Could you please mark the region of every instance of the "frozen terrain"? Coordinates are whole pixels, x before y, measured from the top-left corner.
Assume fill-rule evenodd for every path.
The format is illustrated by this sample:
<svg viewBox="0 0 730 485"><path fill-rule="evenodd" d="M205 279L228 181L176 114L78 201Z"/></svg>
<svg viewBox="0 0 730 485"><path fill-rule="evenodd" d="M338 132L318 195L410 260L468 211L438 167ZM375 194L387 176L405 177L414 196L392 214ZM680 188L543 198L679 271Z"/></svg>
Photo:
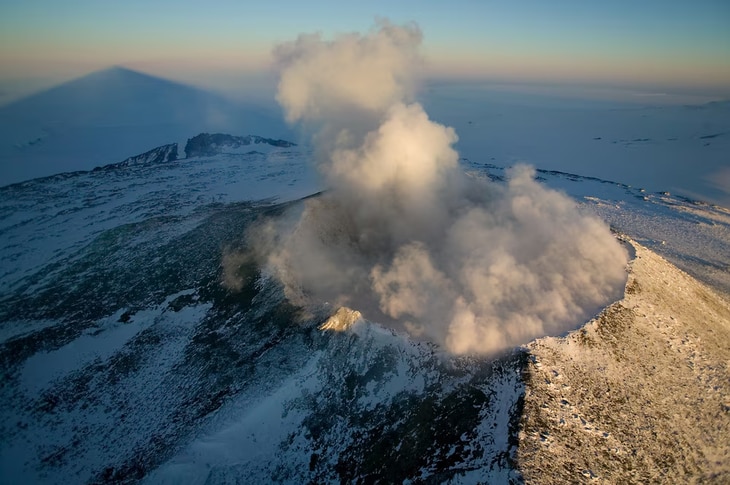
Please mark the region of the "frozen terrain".
<svg viewBox="0 0 730 485"><path fill-rule="evenodd" d="M727 105L651 107L563 107L562 123L533 117L518 107L504 108L507 121L501 132L477 127L494 113L476 102L460 127L461 168L470 176L505 184L508 167L518 160L538 163L537 181L570 195L581 210L606 220L632 253L624 297L567 334L541 338L496 356L453 356L431 342L416 340L326 302L305 311L286 300L282 286L252 259L230 259L249 243L242 235L260 218L280 215L327 189L309 163L313 148L284 141L278 131L245 130L226 135L187 133L128 150L117 158L87 159L59 174L0 187L0 483L84 483L144 481L148 483L311 483L334 482L518 483L729 482L730 383L730 211L720 202L727 189L720 176L715 187L697 182L723 168L714 150L727 153ZM675 166L675 158L693 158L700 166L679 196L673 191L678 178L662 178L659 161ZM642 113L665 120L664 128L623 123L628 119L642 120ZM224 266L234 266L237 288L224 287ZM670 130L678 139L653 143ZM599 134L586 119L606 124ZM674 153L670 141L685 147ZM595 155L595 163L578 163Z"/></svg>

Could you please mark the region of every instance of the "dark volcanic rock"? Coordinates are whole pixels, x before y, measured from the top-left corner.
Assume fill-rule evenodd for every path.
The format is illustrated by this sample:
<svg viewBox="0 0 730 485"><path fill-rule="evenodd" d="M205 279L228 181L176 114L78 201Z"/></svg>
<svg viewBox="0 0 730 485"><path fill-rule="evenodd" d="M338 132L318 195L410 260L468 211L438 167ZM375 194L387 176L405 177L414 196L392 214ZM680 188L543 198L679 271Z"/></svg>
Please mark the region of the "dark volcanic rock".
<svg viewBox="0 0 730 485"><path fill-rule="evenodd" d="M240 136L235 136L227 134L216 133L216 134L202 133L188 140L184 150L187 158L198 156L211 156L223 152L225 148L232 149L240 148L244 146L266 144L277 147L287 147L296 146L296 144L285 140L266 138L254 135Z"/></svg>

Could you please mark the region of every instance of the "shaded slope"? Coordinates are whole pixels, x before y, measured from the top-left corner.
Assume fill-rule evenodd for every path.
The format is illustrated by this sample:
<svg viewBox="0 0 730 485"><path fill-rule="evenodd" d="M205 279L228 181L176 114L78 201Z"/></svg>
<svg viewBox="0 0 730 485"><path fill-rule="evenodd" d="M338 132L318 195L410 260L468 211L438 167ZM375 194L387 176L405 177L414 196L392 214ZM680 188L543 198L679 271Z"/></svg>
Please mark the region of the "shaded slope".
<svg viewBox="0 0 730 485"><path fill-rule="evenodd" d="M284 299L281 289L252 263L243 261L235 271L243 284L235 294L220 286L223 247L236 244L252 219L286 207L241 203L202 205L191 214L156 216L104 230L69 260L41 269L30 285L6 292L0 326L6 333L0 345L0 371L4 377L0 392L0 476L6 482L133 481L153 472L152 480L195 481L199 475L214 482L246 479L249 483L366 480L382 475L394 480L429 478L434 482L470 475L473 482L488 473L501 483L515 479L511 453L521 390L518 368L525 364L520 351L497 361L442 356L432 344L414 342L371 323L361 322L350 331L341 333L319 331L320 316L303 321Z"/></svg>

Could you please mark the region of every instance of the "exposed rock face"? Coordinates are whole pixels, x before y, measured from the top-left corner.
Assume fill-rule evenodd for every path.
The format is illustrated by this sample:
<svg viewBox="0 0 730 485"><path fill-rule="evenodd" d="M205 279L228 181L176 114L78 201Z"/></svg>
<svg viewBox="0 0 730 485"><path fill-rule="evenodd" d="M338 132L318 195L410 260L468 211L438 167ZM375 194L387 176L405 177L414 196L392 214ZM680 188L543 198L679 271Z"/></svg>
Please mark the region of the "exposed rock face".
<svg viewBox="0 0 730 485"><path fill-rule="evenodd" d="M235 136L227 134L216 133L216 134L201 133L187 141L184 151L187 157L204 156L210 156L215 155L229 149L236 149L253 145L270 145L276 147L288 147L295 146L294 143L284 140L266 138L254 135L242 136Z"/></svg>
<svg viewBox="0 0 730 485"><path fill-rule="evenodd" d="M565 338L546 337L527 345L531 356L524 376L526 389L517 461L524 478L533 483L575 483L591 479L604 483L730 483L730 344L730 304L719 295L642 246L635 243L636 257L632 262L624 299L606 308L598 317Z"/></svg>
<svg viewBox="0 0 730 485"><path fill-rule="evenodd" d="M344 307L340 307L334 315L333 315L323 324L319 328L323 330L344 331L351 327L355 323L363 318L361 312Z"/></svg>

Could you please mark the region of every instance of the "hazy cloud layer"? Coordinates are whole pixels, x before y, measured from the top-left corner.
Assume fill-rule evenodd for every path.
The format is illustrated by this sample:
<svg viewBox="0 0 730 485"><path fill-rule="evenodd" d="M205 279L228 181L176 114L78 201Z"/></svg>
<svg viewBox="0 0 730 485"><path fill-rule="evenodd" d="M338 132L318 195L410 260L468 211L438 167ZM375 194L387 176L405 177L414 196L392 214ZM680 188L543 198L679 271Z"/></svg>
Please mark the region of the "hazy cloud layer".
<svg viewBox="0 0 730 485"><path fill-rule="evenodd" d="M572 200L535 182L533 169L524 166L513 169L506 187L465 175L458 165L458 156L452 146L458 140L454 130L430 120L419 103L411 103L421 34L415 26L398 27L385 22L366 35L351 34L326 42L318 36L304 36L275 50L281 72L278 98L290 122L317 122L318 165L331 188L325 196L309 200L300 213L266 223L250 234L256 250L283 283L288 297L298 305L324 301L361 310L366 318L407 330L414 336L435 340L454 353L491 352L526 342L540 335L560 333L623 293L627 255L602 221L580 213Z"/></svg>

